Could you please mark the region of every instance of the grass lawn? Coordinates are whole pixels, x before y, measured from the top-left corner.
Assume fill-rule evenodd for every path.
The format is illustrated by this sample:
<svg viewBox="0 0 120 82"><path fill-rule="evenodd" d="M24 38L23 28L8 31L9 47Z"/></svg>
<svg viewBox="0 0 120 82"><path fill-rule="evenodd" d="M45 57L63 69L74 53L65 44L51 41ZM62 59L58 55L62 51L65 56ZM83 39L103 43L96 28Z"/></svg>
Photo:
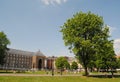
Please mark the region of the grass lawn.
<svg viewBox="0 0 120 82"><path fill-rule="evenodd" d="M51 72L53 71L48 71L42 70L40 71L28 71L22 72L16 71L15 73L18 74L44 74L42 75L47 74L53 74ZM8 71L4 70L0 70L0 74L4 74L4 73L9 74L12 73L10 74L14 74L14 72L13 70L6 70ZM76 73L64 72L61 74L66 75L66 74L73 75L79 75L83 73L84 72ZM53 73L56 75L60 75L60 73L56 72Z"/></svg>
<svg viewBox="0 0 120 82"><path fill-rule="evenodd" d="M120 82L120 78L98 78L86 77L80 76L82 77L78 76L54 76L56 77L48 76L43 76L37 77L33 76L27 77L22 77L16 76L18 77L14 76L0 76L0 82Z"/></svg>

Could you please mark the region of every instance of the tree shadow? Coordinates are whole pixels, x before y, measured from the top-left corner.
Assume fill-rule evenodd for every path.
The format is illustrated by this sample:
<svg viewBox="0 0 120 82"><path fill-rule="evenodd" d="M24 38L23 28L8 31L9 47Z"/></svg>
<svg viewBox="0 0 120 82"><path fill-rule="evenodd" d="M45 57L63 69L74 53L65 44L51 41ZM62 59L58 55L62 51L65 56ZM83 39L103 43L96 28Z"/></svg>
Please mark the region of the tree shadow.
<svg viewBox="0 0 120 82"><path fill-rule="evenodd" d="M120 78L120 75L113 75L115 76L104 74L106 75L88 75L88 77L92 77L99 78Z"/></svg>

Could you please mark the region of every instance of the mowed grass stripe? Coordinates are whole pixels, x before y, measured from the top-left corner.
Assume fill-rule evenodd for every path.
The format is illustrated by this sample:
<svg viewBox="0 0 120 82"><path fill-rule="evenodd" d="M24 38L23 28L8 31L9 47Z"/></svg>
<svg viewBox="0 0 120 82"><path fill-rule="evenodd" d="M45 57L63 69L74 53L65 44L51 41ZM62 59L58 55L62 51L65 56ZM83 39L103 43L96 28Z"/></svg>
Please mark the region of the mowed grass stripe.
<svg viewBox="0 0 120 82"><path fill-rule="evenodd" d="M22 77L8 76L0 76L0 82L120 82L120 78L98 78L86 77L80 76L82 77L78 76L74 77L76 76L68 76L66 77L67 76L61 77L58 76L54 77L50 76L46 77L45 76L43 77L27 77L29 76L25 77L27 76Z"/></svg>

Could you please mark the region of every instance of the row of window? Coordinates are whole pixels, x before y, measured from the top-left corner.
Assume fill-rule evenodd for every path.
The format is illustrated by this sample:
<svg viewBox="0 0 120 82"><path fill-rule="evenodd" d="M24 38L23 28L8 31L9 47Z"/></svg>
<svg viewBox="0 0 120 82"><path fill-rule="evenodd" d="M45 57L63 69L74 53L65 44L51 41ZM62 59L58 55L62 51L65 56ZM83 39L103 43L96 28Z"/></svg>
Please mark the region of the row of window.
<svg viewBox="0 0 120 82"><path fill-rule="evenodd" d="M33 60L31 59L17 59L7 58L4 60L9 61L22 61L29 62Z"/></svg>
<svg viewBox="0 0 120 82"><path fill-rule="evenodd" d="M6 62L6 65L5 63L3 67L10 68L31 68L32 64L32 57L30 56L20 55L16 54L12 54L8 53L5 58Z"/></svg>
<svg viewBox="0 0 120 82"><path fill-rule="evenodd" d="M7 56L10 57L18 57L27 58L31 58L31 56L22 55L16 54L12 54L8 53Z"/></svg>
<svg viewBox="0 0 120 82"><path fill-rule="evenodd" d="M6 64L2 67L14 67L18 68L22 67L27 68L31 67L31 64Z"/></svg>
<svg viewBox="0 0 120 82"><path fill-rule="evenodd" d="M9 63L16 64L31 64L33 62L25 62L21 61L23 62L15 61L17 62L11 61L10 62L8 61L7 60L6 64L11 64Z"/></svg>
<svg viewBox="0 0 120 82"><path fill-rule="evenodd" d="M13 56L9 57L11 56L6 56L6 58L10 58L14 59L18 58L16 59L32 59L32 57L27 58L25 57L11 57Z"/></svg>

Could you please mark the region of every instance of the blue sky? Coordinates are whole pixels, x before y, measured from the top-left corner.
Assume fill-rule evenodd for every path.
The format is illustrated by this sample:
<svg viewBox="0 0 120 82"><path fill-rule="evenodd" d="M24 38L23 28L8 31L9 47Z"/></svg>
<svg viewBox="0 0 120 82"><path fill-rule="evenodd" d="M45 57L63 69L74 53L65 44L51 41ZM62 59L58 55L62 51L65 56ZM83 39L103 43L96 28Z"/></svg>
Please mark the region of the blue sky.
<svg viewBox="0 0 120 82"><path fill-rule="evenodd" d="M101 16L103 16L105 24L107 24L110 28L112 39L114 39L115 43L114 41L115 52L118 54L120 51L120 25L119 21L120 15L120 11L119 6L120 0L114 0L116 1L110 0L64 0L0 0L0 31L4 31L7 35L11 42L11 45L8 46L11 48L18 49L36 52L37 51L39 50L47 56L73 56L73 54L69 53L69 50L64 45L64 43L62 39L62 34L58 31L60 30L60 26L62 26L67 19L72 17L74 13L81 11L86 12L90 11Z"/></svg>

